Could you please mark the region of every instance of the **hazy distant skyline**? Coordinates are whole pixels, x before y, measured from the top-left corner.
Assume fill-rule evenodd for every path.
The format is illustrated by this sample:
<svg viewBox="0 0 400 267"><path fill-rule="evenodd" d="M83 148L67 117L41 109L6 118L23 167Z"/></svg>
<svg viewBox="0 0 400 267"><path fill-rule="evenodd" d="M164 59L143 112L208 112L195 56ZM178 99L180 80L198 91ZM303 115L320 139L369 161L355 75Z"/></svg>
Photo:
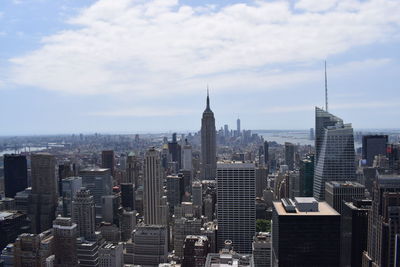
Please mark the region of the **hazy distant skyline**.
<svg viewBox="0 0 400 267"><path fill-rule="evenodd" d="M111 0L4 0L0 5L0 104L1 120L0 135L15 134L49 134L91 132L150 132L198 130L205 105L207 83L210 88L211 107L215 114L217 129L226 124L235 129L237 116L242 119L242 129L305 129L314 127L314 106L324 107L324 59L328 65L329 111L343 119L345 123L352 123L354 128L399 128L400 102L400 91L398 79L400 72L400 1L388 0L359 1L355 0L245 1L189 1L159 0L155 1Z"/></svg>

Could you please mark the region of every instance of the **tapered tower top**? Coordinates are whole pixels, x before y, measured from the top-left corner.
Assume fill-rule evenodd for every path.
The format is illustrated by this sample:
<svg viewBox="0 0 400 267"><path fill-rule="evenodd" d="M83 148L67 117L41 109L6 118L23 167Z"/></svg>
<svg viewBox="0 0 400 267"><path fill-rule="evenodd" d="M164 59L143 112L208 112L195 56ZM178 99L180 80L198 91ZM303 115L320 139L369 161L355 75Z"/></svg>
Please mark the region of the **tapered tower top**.
<svg viewBox="0 0 400 267"><path fill-rule="evenodd" d="M210 107L209 91L209 89L207 85L207 93L206 104L206 108L204 112L205 113L212 113L212 111Z"/></svg>

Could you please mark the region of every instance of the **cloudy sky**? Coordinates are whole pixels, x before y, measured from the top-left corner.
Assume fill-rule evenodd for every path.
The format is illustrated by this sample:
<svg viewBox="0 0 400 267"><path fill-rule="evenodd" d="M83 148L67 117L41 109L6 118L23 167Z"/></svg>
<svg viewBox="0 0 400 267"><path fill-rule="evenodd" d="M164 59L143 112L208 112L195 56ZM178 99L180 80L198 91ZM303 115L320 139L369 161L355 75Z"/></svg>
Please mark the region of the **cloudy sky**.
<svg viewBox="0 0 400 267"><path fill-rule="evenodd" d="M396 0L253 0L248 1L220 0L56 0L0 0L0 106L1 118L0 135L114 132L179 131L200 129L201 114L204 109L207 84L210 89L211 105L216 117L217 128L226 123L233 127L237 117L242 119L242 129L307 129L314 125L314 106L324 107L324 59L328 67L329 111L349 122L356 128L400 128L400 1Z"/></svg>

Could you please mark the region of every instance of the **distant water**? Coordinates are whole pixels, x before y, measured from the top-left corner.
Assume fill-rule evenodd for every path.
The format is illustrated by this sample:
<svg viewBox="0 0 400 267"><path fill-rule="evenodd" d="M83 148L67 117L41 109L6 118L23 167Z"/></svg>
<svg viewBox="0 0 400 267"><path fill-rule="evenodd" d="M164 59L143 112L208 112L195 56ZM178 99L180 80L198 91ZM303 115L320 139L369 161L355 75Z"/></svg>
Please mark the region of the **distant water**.
<svg viewBox="0 0 400 267"><path fill-rule="evenodd" d="M19 154L26 151L27 152L31 151L29 152L41 151L46 149L46 147L24 147L16 150L12 149L13 150L6 150L0 151L0 156L2 156L6 154Z"/></svg>
<svg viewBox="0 0 400 267"><path fill-rule="evenodd" d="M310 140L310 132L308 131L270 131L272 132L264 131L254 131L257 133L262 136L263 136L264 140L266 140L270 142L273 141L283 145L285 142L289 142L298 145L310 145L314 146L315 145L315 141L314 140ZM355 142L355 148L357 148L362 147L360 143Z"/></svg>
<svg viewBox="0 0 400 267"><path fill-rule="evenodd" d="M295 132L290 131L286 132L258 132L259 135L263 136L264 140L269 141L269 142L274 141L278 143L279 144L283 144L286 142L288 142L299 145L314 145L314 140L310 140L309 132L301 131Z"/></svg>

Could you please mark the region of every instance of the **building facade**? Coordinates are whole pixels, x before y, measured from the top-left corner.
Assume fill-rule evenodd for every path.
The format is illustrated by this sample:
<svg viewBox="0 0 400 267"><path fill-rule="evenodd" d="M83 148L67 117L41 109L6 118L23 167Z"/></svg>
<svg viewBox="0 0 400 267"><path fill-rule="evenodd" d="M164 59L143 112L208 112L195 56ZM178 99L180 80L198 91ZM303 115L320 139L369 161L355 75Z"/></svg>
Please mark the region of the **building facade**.
<svg viewBox="0 0 400 267"><path fill-rule="evenodd" d="M217 172L217 209L218 231L218 249L223 248L226 240L231 240L235 245L235 250L241 253L251 253L252 239L255 232L255 218L256 214L255 205L255 163L239 163L233 162L231 163L218 163Z"/></svg>

